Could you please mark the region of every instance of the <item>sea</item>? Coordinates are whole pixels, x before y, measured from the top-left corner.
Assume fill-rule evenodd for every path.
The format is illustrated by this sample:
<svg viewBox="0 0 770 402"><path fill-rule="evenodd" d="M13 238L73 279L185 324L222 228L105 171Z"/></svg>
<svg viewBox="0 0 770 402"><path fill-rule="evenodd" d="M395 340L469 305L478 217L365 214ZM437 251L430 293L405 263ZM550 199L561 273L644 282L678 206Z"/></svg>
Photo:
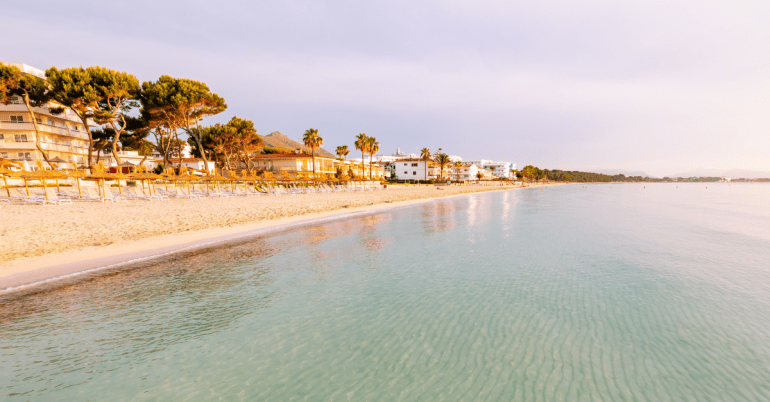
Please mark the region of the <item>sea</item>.
<svg viewBox="0 0 770 402"><path fill-rule="evenodd" d="M504 401L770 401L770 185L732 183L637 183L633 184L576 184L462 195L309 225L104 270L78 279L0 295L0 400L11 401Z"/></svg>

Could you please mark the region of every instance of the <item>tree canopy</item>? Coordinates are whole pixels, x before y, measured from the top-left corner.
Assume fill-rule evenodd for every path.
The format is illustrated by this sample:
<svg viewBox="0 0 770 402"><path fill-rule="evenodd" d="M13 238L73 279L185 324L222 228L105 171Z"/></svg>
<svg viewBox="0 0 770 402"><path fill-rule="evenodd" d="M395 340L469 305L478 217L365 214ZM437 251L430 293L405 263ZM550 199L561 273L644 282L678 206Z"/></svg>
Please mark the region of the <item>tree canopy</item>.
<svg viewBox="0 0 770 402"><path fill-rule="evenodd" d="M95 118L95 113L99 108L100 94L93 83L93 78L89 70L79 67L59 70L55 67L52 67L45 72L51 98L64 107L62 108L50 108L51 112L55 114L62 113L64 108L68 108L79 117L89 137L87 164L90 169L92 167L93 139L90 128L90 121Z"/></svg>
<svg viewBox="0 0 770 402"><path fill-rule="evenodd" d="M315 175L316 168L315 155L315 150L323 145L323 140L319 134L318 129L311 128L306 130L303 136L303 141L304 145L311 149L313 160L313 174Z"/></svg>
<svg viewBox="0 0 770 402"><path fill-rule="evenodd" d="M35 141L36 147L48 164L52 167L48 154L41 146L41 137L35 113L33 107L40 107L49 102L51 95L44 80L33 75L23 73L19 68L10 65L0 64L0 103L8 104L13 97L20 97L23 101L31 118L31 122L35 132Z"/></svg>

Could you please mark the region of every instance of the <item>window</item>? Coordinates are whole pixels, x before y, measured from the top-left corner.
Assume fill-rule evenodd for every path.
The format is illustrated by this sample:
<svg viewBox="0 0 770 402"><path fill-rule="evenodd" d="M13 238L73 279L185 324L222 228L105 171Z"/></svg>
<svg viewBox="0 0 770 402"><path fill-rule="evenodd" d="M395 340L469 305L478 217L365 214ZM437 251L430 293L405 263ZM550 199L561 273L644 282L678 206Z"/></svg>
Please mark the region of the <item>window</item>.
<svg viewBox="0 0 770 402"><path fill-rule="evenodd" d="M48 125L50 126L54 126L54 124L53 120L48 119L50 120L48 120Z"/></svg>
<svg viewBox="0 0 770 402"><path fill-rule="evenodd" d="M407 166L409 164L405 163L404 162L404 166Z"/></svg>
<svg viewBox="0 0 770 402"><path fill-rule="evenodd" d="M10 99L10 104L22 104L22 99L17 96L12 96Z"/></svg>
<svg viewBox="0 0 770 402"><path fill-rule="evenodd" d="M416 175L416 171L413 171L413 175Z"/></svg>
<svg viewBox="0 0 770 402"><path fill-rule="evenodd" d="M26 153L20 152L18 154L18 159L32 160L29 152Z"/></svg>
<svg viewBox="0 0 770 402"><path fill-rule="evenodd" d="M405 171L404 173L405 175L409 173Z"/></svg>
<svg viewBox="0 0 770 402"><path fill-rule="evenodd" d="M62 122L61 125L62 128L66 129L67 127L67 125L66 124Z"/></svg>
<svg viewBox="0 0 770 402"><path fill-rule="evenodd" d="M4 134L0 134L0 140L4 140Z"/></svg>
<svg viewBox="0 0 770 402"><path fill-rule="evenodd" d="M11 122L14 123L23 123L23 116L11 116Z"/></svg>
<svg viewBox="0 0 770 402"><path fill-rule="evenodd" d="M7 152L0 152L0 157L5 158L9 157L8 156Z"/></svg>
<svg viewBox="0 0 770 402"><path fill-rule="evenodd" d="M25 134L15 134L14 137L15 141L18 142L27 142L27 135Z"/></svg>
<svg viewBox="0 0 770 402"><path fill-rule="evenodd" d="M413 167L417 167L418 165L418 163L412 163L411 166Z"/></svg>
<svg viewBox="0 0 770 402"><path fill-rule="evenodd" d="M38 124L42 124L42 119L40 118L36 118L36 123Z"/></svg>

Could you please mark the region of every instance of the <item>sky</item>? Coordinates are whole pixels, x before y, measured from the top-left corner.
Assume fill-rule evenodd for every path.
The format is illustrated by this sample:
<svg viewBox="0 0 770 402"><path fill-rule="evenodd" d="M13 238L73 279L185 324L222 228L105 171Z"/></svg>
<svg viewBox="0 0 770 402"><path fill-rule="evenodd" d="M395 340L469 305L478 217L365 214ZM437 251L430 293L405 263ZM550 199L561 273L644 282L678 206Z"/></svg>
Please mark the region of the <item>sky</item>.
<svg viewBox="0 0 770 402"><path fill-rule="evenodd" d="M592 171L612 170L641 171L657 177L685 171L744 169L770 172L770 1L656 1L400 1L147 1L117 2L72 0L65 2L11 2L3 5L6 38L0 50L0 61L25 63L42 69L97 65L132 73L141 81L155 80L163 74L202 81L227 101L228 109L205 123L225 122L235 115L252 120L260 135L279 131L296 140L309 128L318 128L326 148L333 151L339 144L353 148L354 135L364 132L379 139L382 155L400 150L416 153L424 147L472 159L509 160L522 167L531 163L541 168Z"/></svg>

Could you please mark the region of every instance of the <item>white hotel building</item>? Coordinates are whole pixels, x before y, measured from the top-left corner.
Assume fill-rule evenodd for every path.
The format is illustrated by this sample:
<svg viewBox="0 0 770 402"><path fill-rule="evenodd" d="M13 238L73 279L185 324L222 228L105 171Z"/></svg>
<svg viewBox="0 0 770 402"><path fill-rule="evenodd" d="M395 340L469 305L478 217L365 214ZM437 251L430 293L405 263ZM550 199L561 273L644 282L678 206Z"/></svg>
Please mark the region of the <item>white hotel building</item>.
<svg viewBox="0 0 770 402"><path fill-rule="evenodd" d="M507 179L511 178L511 170L515 169L516 165L510 162L506 161L477 160L476 160L471 161L465 161L466 164L473 164L481 168L489 170L494 178L502 178Z"/></svg>

